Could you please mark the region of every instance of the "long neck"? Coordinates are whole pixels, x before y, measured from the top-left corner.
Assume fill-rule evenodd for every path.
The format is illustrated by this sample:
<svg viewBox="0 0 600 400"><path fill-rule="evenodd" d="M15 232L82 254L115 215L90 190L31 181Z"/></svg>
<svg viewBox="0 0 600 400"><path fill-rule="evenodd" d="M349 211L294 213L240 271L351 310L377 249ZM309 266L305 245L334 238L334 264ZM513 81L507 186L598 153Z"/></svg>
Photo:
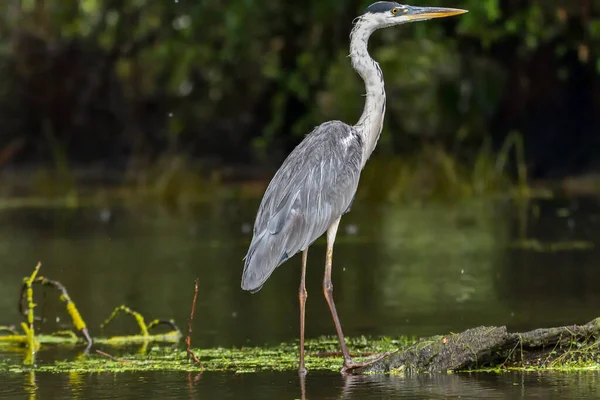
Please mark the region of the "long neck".
<svg viewBox="0 0 600 400"><path fill-rule="evenodd" d="M386 97L384 85L383 75L378 63L372 59L368 52L367 46L369 38L373 31L371 27L364 25L359 21L355 26L351 33L350 54L353 67L364 81L366 89L366 100L363 112L355 127L357 131L362 137L364 145L362 165L363 168L375 148L382 130L383 123L386 106Z"/></svg>

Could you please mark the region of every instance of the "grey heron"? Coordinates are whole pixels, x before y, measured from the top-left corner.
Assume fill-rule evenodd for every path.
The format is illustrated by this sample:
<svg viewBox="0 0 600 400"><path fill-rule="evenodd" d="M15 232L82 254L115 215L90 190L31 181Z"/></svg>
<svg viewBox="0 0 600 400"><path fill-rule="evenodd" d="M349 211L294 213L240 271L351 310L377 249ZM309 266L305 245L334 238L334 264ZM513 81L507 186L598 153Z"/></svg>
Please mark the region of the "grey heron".
<svg viewBox="0 0 600 400"><path fill-rule="evenodd" d="M386 103L383 75L378 63L371 58L367 50L369 37L378 29L406 23L462 14L468 11L459 9L409 6L387 1L380 1L371 5L356 19L350 35L350 55L353 67L363 80L366 87L366 100L363 112L356 125L352 126L339 121L329 121L318 126L291 152L270 182L258 209L253 231L253 236L246 256L241 285L242 289L255 293L259 291L276 268L298 252L302 252L302 262L299 292L300 312L300 341L299 372L305 373L304 351L305 304L307 296L305 282L308 247L326 231L327 235L326 257L323 289L335 326L344 359L342 373L368 364L353 361L347 348L333 298L333 286L331 280L333 248L341 216L348 212L355 196L361 172L376 146L382 129Z"/></svg>

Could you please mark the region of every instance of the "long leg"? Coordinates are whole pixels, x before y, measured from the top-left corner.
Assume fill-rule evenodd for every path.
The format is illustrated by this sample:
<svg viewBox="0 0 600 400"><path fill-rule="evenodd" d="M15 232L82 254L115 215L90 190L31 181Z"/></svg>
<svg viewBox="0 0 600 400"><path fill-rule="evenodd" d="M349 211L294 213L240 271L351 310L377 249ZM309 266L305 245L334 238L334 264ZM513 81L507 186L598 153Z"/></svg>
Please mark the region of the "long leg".
<svg viewBox="0 0 600 400"><path fill-rule="evenodd" d="M299 373L302 375L306 374L306 370L304 360L304 343L305 321L305 304L307 296L307 292L305 287L305 283L306 269L308 248L302 252L302 268L300 285L299 290L300 316L300 352L299 369Z"/></svg>
<svg viewBox="0 0 600 400"><path fill-rule="evenodd" d="M344 359L344 367L345 367L352 362L348 349L346 345L341 325L333 298L333 285L331 279L333 249L336 236L340 220L340 217L328 228L327 235L327 241L326 256L325 271L323 283L323 289L325 298L329 306L333 319Z"/></svg>
<svg viewBox="0 0 600 400"><path fill-rule="evenodd" d="M366 366L384 357L386 354L380 356L373 360L365 362L357 363L352 360L345 341L340 321L338 316L333 298L333 285L331 279L333 252L333 248L339 224L341 217L340 217L328 228L327 235L327 245L326 256L325 273L323 283L323 288L325 297L330 309L333 318L344 360L342 371L344 373L354 369Z"/></svg>

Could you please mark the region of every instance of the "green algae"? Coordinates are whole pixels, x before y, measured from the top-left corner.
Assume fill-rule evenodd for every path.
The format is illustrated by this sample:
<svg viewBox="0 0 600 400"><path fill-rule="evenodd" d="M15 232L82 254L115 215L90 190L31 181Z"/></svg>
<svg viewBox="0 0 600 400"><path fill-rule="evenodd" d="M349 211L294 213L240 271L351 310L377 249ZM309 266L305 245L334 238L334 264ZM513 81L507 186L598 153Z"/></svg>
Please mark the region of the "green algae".
<svg viewBox="0 0 600 400"><path fill-rule="evenodd" d="M202 360L202 367L189 360L186 350L179 347L154 346L134 352L129 349L123 351L114 347L104 349L111 352L111 358L96 353L82 354L69 361L56 361L52 364L42 364L29 367L14 363L0 363L0 372L9 372L16 373L30 371L61 373L79 372L84 373L115 372L156 371L172 372L179 371L189 372L196 371L251 373L266 371L289 371L298 369L298 342L292 342L269 347L255 347L194 349L194 353ZM323 337L306 341L306 365L308 370L339 371L342 364L342 356L338 352L338 342L336 337ZM401 338L373 338L360 337L347 339L353 356L358 360L364 360L377 354L393 351L412 343L415 339Z"/></svg>
<svg viewBox="0 0 600 400"><path fill-rule="evenodd" d="M24 373L33 371L51 373L110 373L156 371L163 372L227 372L236 374L287 371L295 371L298 367L298 341L273 346L229 348L222 347L193 349L194 353L203 361L201 366L189 360L186 350L179 346L152 345L134 349L130 346L124 348L113 346L106 341L100 348L111 353L110 357L92 352L76 354L71 360L59 360L52 363L27 366L14 361L0 360L0 373ZM479 354L480 365L472 364L467 367L442 371L416 369L405 365L382 371L372 370L361 373L384 373L394 375L440 372L486 372L490 373L548 371L567 372L600 370L599 345L595 340L585 345L580 341L565 342L560 346L546 346L544 351L531 351L531 340L524 337L522 342L530 346L525 357L517 345L512 346L516 351L488 351L483 357ZM452 345L452 341L466 341L463 333L436 336L419 340L412 338L372 338L364 337L348 338L349 347L355 360L366 360L378 354L392 352L390 359L415 350L424 357L435 358L438 350ZM343 359L338 350L338 342L336 337L322 337L306 341L306 366L309 371L340 371ZM500 329L482 327L469 330L473 335L502 333ZM474 344L467 352L480 352Z"/></svg>
<svg viewBox="0 0 600 400"><path fill-rule="evenodd" d="M508 333L505 327L485 327L473 328L463 332L420 339L402 337L396 338L384 337L380 338L364 337L347 338L347 342L354 359L362 361L383 353L392 354L357 373L382 373L394 375L421 373L540 371L552 371L567 372L600 370L599 318L584 325L541 329L523 333ZM284 371L295 371L298 367L298 341L288 342L273 346L229 348L222 347L193 349L194 353L201 359L202 366L192 362L183 346L176 344L169 346L142 342L142 346L121 346L110 340L98 340L95 344L105 352L74 352L71 359L28 366L10 358L0 362L0 372L11 373L22 373L31 371L54 373L108 373L153 371L170 372L227 372L239 374ZM336 337L322 337L306 341L306 366L309 371L339 371L343 362ZM71 338L65 337L59 342L55 336L48 337L38 336L41 343L49 342L41 347L40 353L73 342Z"/></svg>
<svg viewBox="0 0 600 400"><path fill-rule="evenodd" d="M55 345L72 346L86 344L83 355L87 355L92 345L126 346L141 343L144 353L149 343L178 343L183 335L173 320L163 320L155 319L147 323L144 317L139 313L124 305L117 306L108 318L100 327L103 328L110 323L121 313L131 316L137 323L141 333L132 335L92 338L88 331L87 325L65 287L59 282L38 275L41 265L39 261L30 276L24 278L19 301L19 309L25 320L21 324L22 334L13 326L0 326L0 348L5 352L20 354L25 354L22 364L30 366L35 364L35 356L43 346ZM34 300L34 284L52 287L60 293L59 297L71 319L75 332L70 330L59 331L52 334L40 334L36 333L34 309L38 306ZM151 334L150 330L162 325L169 326L171 330L163 333ZM12 365L7 370L19 369L19 366Z"/></svg>

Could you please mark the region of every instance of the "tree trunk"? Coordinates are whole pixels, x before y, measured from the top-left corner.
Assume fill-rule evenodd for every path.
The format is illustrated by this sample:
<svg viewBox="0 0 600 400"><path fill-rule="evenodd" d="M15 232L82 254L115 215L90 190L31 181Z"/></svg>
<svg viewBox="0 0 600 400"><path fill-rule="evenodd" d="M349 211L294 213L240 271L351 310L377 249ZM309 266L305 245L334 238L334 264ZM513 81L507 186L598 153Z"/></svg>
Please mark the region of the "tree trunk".
<svg viewBox="0 0 600 400"><path fill-rule="evenodd" d="M508 333L506 327L479 327L467 330L461 333L442 336L436 336L420 340L416 343L398 351L364 368L357 370L356 373L405 371L414 372L438 372L507 367L532 367L549 368L576 364L580 365L600 361L600 317L586 324L533 330L525 333Z"/></svg>

